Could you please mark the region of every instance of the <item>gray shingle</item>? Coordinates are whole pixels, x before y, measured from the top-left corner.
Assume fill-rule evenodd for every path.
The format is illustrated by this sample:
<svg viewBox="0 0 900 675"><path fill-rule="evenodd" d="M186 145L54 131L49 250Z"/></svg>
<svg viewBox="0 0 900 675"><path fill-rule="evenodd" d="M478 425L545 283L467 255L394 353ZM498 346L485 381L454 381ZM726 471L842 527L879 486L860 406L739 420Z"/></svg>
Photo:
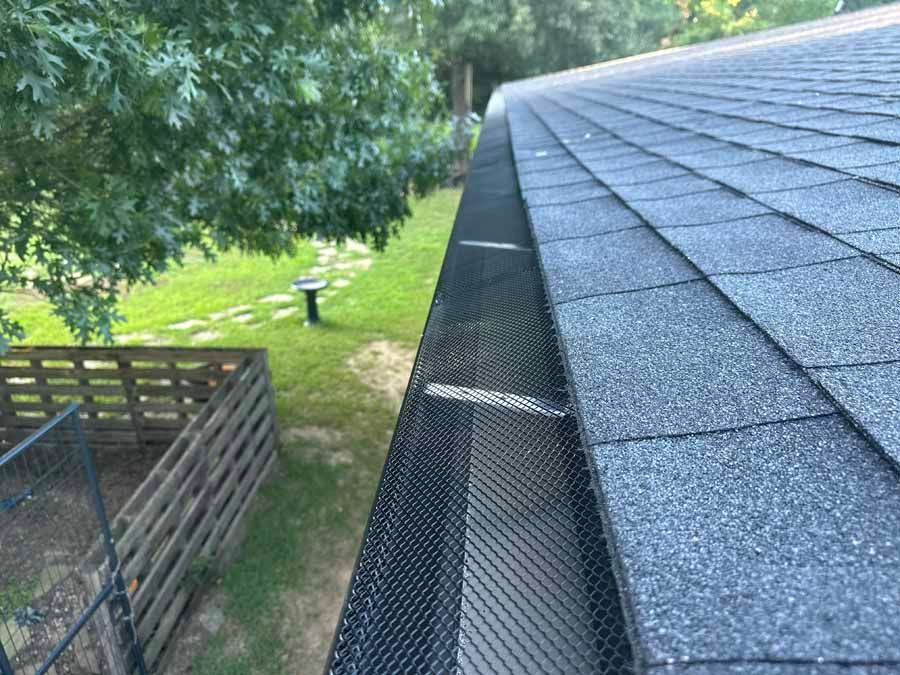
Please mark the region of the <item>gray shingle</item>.
<svg viewBox="0 0 900 675"><path fill-rule="evenodd" d="M863 138L893 142L900 142L900 125L896 120L892 120L878 124L872 124L856 127L848 127L841 130L841 134L854 135Z"/></svg>
<svg viewBox="0 0 900 675"><path fill-rule="evenodd" d="M900 161L900 147L864 141L820 150L792 152L792 156L827 166L838 168L847 168L883 164Z"/></svg>
<svg viewBox="0 0 900 675"><path fill-rule="evenodd" d="M759 194L758 199L774 208L833 233L890 227L900 222L900 195L892 191L855 180L848 180L843 182L780 192Z"/></svg>
<svg viewBox="0 0 900 675"><path fill-rule="evenodd" d="M522 191L523 200L531 207L570 203L611 196L610 190L598 184L592 177L590 180L575 186L567 186L563 189L557 188L541 188Z"/></svg>
<svg viewBox="0 0 900 675"><path fill-rule="evenodd" d="M562 169L576 169L580 167L575 159L568 155L562 156L556 155L549 157L536 158L521 160L517 161L517 167L520 174L522 173L540 171L548 171Z"/></svg>
<svg viewBox="0 0 900 675"><path fill-rule="evenodd" d="M896 186L900 186L900 162L864 167L858 167L846 170L847 172L857 176L874 180Z"/></svg>
<svg viewBox="0 0 900 675"><path fill-rule="evenodd" d="M800 363L806 366L858 363L900 358L900 276L865 257L790 270L743 276L721 276L715 278L715 284L769 333Z"/></svg>
<svg viewBox="0 0 900 675"><path fill-rule="evenodd" d="M811 231L779 216L768 215L753 218L705 226L662 229L660 233L684 253L701 269L708 274L736 272L755 272L817 262L855 255L856 251L821 233Z"/></svg>
<svg viewBox="0 0 900 675"><path fill-rule="evenodd" d="M688 158L694 155L701 154L735 147L731 144L720 140L697 135L694 139L680 142L663 145L654 148L654 151L662 155L676 159L680 162L682 158Z"/></svg>
<svg viewBox="0 0 900 675"><path fill-rule="evenodd" d="M897 228L858 233L849 233L836 235L839 239L868 252L878 254L883 254L900 253L900 224Z"/></svg>
<svg viewBox="0 0 900 675"><path fill-rule="evenodd" d="M900 539L886 534L900 532L900 490L896 476L885 462L839 415L722 433L596 446L594 453L614 541L630 596L633 616L648 661L763 659L774 654L798 660L867 660L900 659Z"/></svg>
<svg viewBox="0 0 900 675"><path fill-rule="evenodd" d="M780 158L775 158L763 161L722 168L708 168L700 170L702 174L728 185L740 191L749 193L805 187L841 180L847 177L841 173Z"/></svg>
<svg viewBox="0 0 900 675"><path fill-rule="evenodd" d="M760 141L753 139L746 139L745 142L756 147L764 147L773 152L782 153L805 152L847 145L857 141L857 139L821 134L813 132L808 132L803 135L790 140Z"/></svg>
<svg viewBox="0 0 900 675"><path fill-rule="evenodd" d="M822 663L815 659L806 662L777 662L773 661L732 663L713 663L697 662L680 664L653 666L646 670L652 675L900 675L900 665L876 665L868 664L855 666Z"/></svg>
<svg viewBox="0 0 900 675"><path fill-rule="evenodd" d="M558 302L591 295L643 288L698 278L699 273L649 228L643 227L575 241L566 240L542 245L540 251L552 300Z"/></svg>
<svg viewBox="0 0 900 675"><path fill-rule="evenodd" d="M703 169L713 167L730 166L742 163L765 160L773 158L772 154L764 151L756 150L729 144L709 151L678 158L678 161L686 166L696 169Z"/></svg>
<svg viewBox="0 0 900 675"><path fill-rule="evenodd" d="M655 200L688 195L718 189L717 185L711 181L692 175L682 176L635 185L620 186L615 190L622 198L628 201L643 200Z"/></svg>
<svg viewBox="0 0 900 675"><path fill-rule="evenodd" d="M761 333L722 299L706 282L699 281L678 286L575 301L557 306L560 331L567 349L589 441L594 442L633 437L710 430L831 411L831 407L805 377L789 363Z"/></svg>
<svg viewBox="0 0 900 675"><path fill-rule="evenodd" d="M889 363L843 368L816 369L810 371L811 376L822 385L889 454L893 461L900 467L900 363Z"/></svg>
<svg viewBox="0 0 900 675"><path fill-rule="evenodd" d="M579 159L582 161L588 170L596 174L606 174L612 172L626 171L633 168L647 165L658 160L654 155L640 151L625 154L611 155L587 156L578 154Z"/></svg>
<svg viewBox="0 0 900 675"><path fill-rule="evenodd" d="M645 218L657 227L699 225L726 221L770 212L768 208L751 200L724 189L719 189L692 195L682 196L660 201L649 201L635 202L631 205Z"/></svg>
<svg viewBox="0 0 900 675"><path fill-rule="evenodd" d="M552 170L520 174L519 178L520 186L524 189L545 188L549 187L564 186L588 180L592 177L581 166L576 166L572 168Z"/></svg>
<svg viewBox="0 0 900 675"><path fill-rule="evenodd" d="M538 242L562 238L594 235L641 224L640 219L614 196L599 199L557 206L530 207L529 213Z"/></svg>
<svg viewBox="0 0 900 675"><path fill-rule="evenodd" d="M635 184L681 176L687 174L689 170L666 160L659 159L636 166L616 171L608 177L604 177L604 181L611 186Z"/></svg>

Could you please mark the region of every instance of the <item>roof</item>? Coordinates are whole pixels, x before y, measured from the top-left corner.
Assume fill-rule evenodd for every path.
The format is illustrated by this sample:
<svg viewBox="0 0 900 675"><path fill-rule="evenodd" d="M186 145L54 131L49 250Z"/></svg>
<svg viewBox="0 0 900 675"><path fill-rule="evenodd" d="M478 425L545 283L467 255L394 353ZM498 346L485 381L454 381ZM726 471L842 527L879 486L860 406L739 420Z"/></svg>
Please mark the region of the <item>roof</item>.
<svg viewBox="0 0 900 675"><path fill-rule="evenodd" d="M612 63L503 86L519 184L535 238L604 515L639 665L648 672L765 673L900 672L900 147L900 5Z"/></svg>

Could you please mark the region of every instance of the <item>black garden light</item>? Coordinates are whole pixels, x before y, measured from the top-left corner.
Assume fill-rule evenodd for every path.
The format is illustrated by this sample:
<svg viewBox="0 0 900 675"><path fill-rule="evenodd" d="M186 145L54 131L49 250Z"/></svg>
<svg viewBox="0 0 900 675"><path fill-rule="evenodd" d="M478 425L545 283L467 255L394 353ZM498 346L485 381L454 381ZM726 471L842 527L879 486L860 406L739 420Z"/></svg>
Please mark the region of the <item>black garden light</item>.
<svg viewBox="0 0 900 675"><path fill-rule="evenodd" d="M319 322L319 318L316 300L316 295L317 291L322 290L328 286L328 282L322 279L318 279L313 277L299 277L291 283L293 290L306 293L307 311L307 318L306 325L314 325Z"/></svg>

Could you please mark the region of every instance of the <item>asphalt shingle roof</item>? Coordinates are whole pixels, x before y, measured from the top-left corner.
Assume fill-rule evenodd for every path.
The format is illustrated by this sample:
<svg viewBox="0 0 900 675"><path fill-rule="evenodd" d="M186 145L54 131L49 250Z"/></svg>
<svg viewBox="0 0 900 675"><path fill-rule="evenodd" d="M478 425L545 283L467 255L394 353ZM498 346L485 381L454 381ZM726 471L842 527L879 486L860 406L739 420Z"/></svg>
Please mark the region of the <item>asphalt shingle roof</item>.
<svg viewBox="0 0 900 675"><path fill-rule="evenodd" d="M900 7L893 7L522 82L503 87L522 195L533 228L610 534L642 670L657 673L900 673L900 74Z"/></svg>

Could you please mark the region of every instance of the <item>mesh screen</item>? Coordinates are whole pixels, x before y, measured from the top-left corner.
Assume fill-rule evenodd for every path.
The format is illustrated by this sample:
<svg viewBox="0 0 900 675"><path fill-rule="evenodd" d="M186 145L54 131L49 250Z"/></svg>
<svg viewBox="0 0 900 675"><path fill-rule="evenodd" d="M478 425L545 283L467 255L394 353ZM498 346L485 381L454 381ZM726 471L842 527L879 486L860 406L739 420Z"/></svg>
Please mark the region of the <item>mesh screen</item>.
<svg viewBox="0 0 900 675"><path fill-rule="evenodd" d="M330 668L332 673L630 673L632 656L586 457L580 439L542 278L518 192L501 101L494 100L484 128L454 229L410 384L386 464L334 645ZM485 247L478 242L504 243L518 248Z"/></svg>

